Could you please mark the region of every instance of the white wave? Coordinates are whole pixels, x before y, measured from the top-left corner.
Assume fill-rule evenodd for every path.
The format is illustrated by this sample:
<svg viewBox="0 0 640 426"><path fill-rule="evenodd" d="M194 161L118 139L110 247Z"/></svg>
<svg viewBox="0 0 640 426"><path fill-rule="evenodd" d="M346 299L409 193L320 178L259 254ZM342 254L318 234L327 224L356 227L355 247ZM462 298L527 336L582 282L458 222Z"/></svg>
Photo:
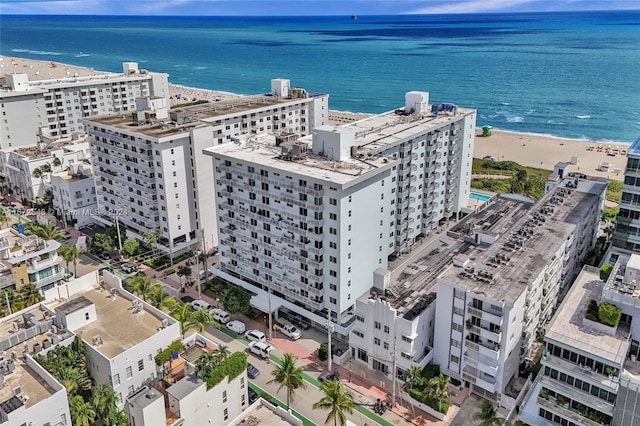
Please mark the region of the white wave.
<svg viewBox="0 0 640 426"><path fill-rule="evenodd" d="M56 56L64 54L60 52L42 51L38 50L22 49L15 48L11 50L13 51L11 52L22 53L27 53L37 55L52 55Z"/></svg>
<svg viewBox="0 0 640 426"><path fill-rule="evenodd" d="M592 117L589 115L576 115L576 118L581 119L589 119Z"/></svg>
<svg viewBox="0 0 640 426"><path fill-rule="evenodd" d="M502 102L501 105L508 106L512 104L508 102Z"/></svg>
<svg viewBox="0 0 640 426"><path fill-rule="evenodd" d="M547 120L547 124L563 125L567 124L563 122L557 122L554 120Z"/></svg>
<svg viewBox="0 0 640 426"><path fill-rule="evenodd" d="M85 53L80 52L82 53L80 53L76 55L73 56L77 58L83 57L87 57L92 55Z"/></svg>
<svg viewBox="0 0 640 426"><path fill-rule="evenodd" d="M519 123L524 121L524 118L521 116L515 115L517 116L510 116L506 117L507 122L514 123Z"/></svg>

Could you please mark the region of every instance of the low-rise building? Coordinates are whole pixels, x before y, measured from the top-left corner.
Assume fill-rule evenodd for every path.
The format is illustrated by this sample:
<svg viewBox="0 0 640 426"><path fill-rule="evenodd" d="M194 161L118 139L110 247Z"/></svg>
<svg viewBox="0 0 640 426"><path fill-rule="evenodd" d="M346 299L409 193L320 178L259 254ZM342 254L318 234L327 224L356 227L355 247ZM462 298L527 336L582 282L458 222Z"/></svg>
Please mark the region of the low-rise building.
<svg viewBox="0 0 640 426"><path fill-rule="evenodd" d="M51 185L53 196L53 206L57 214L61 215L65 223L72 222L76 229L92 224L93 222L92 217L98 214L97 203L92 167L82 163L73 165L69 170L52 174L51 179Z"/></svg>
<svg viewBox="0 0 640 426"><path fill-rule="evenodd" d="M41 293L61 283L65 275L65 271L61 264L62 259L57 252L61 245L55 240L45 240L35 235L26 236L13 229L9 228L0 230L0 259L3 265L12 270L14 278L11 278L7 270L0 274L0 284L4 287L11 286L11 280L15 281L15 289L28 284L34 284Z"/></svg>

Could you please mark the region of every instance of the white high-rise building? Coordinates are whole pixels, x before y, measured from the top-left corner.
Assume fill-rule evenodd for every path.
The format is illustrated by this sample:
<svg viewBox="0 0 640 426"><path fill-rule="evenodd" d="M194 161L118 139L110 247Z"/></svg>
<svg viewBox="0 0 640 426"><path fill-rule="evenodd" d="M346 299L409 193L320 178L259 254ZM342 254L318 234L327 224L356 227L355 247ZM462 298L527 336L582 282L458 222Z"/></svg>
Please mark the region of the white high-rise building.
<svg viewBox="0 0 640 426"><path fill-rule="evenodd" d="M51 178L51 187L53 195L53 206L57 214L61 215L65 223L73 222L76 229L89 225L93 223L93 216L98 214L95 187L95 183L93 177L92 166L84 164L75 164L67 171L52 173Z"/></svg>
<svg viewBox="0 0 640 426"><path fill-rule="evenodd" d="M597 220L600 216L607 183L605 179L568 177L552 187L548 193L533 206L522 203L511 207L496 205L486 223L461 229L461 237L472 240L477 246L455 254L452 265L437 278L437 290L435 324L434 359L444 373L460 380L477 392L504 405L510 382L517 379L519 365L524 359L536 335L537 328L549 320L561 294L562 283L567 279L573 280L577 272L576 265L580 264L594 245L597 237ZM594 224L589 229L583 224Z"/></svg>
<svg viewBox="0 0 640 426"><path fill-rule="evenodd" d="M323 326L329 318L336 323L336 331L345 336L350 326L356 299L369 290L373 271L379 268L387 269L388 256L401 253L445 220L457 216L467 204L475 127L475 111L450 104L428 105L428 92L408 92L405 107L340 127L322 126L315 128L312 136L305 137L257 135L205 150L213 158L220 243L220 266L215 273L256 293L252 303L264 311L276 312L281 306Z"/></svg>
<svg viewBox="0 0 640 426"><path fill-rule="evenodd" d="M274 80L275 87L272 93L189 107L168 111L164 99L146 98L136 100L139 109L126 115L115 114L86 119L84 122L91 137L91 153L96 183L98 208L102 216L95 218L109 225L117 215L132 236L140 238L146 230L161 229L159 249L166 254L174 255L203 245L210 248L217 244L217 236L212 167L211 160L202 154L203 149L229 142L245 134L282 133L308 134L314 126L325 124L328 117L327 95L309 94L303 89L288 89L285 95L280 85L288 85L288 80Z"/></svg>
<svg viewBox="0 0 640 426"><path fill-rule="evenodd" d="M115 112L122 112L135 109L135 99L144 96L158 96L169 100L168 74L149 72L139 68L136 62L123 63L123 74L78 71L60 73L62 66L52 63L52 71L46 74L16 68L14 73L5 73L0 90L0 111L3 119L2 130L0 134L0 148L5 149L34 145L43 139L48 142L70 136L75 132L84 132L84 127L80 121L81 118Z"/></svg>

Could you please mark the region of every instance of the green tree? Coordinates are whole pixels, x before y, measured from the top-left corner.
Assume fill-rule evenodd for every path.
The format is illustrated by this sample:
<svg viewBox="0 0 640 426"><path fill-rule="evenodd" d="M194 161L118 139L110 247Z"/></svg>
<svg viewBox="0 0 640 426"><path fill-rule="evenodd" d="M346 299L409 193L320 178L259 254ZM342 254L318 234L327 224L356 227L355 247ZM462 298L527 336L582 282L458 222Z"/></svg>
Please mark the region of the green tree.
<svg viewBox="0 0 640 426"><path fill-rule="evenodd" d="M267 383L279 383L278 393L284 386L287 390L286 408L288 411L291 402L293 402L295 391L298 387L306 388L306 385L302 377L302 367L296 367L297 357L289 353L285 353L283 358L281 358L281 364L275 369L270 372L275 377Z"/></svg>
<svg viewBox="0 0 640 426"><path fill-rule="evenodd" d="M90 243L91 247L101 253L104 252L108 252L112 250L114 246L113 239L109 235L101 233L95 233L91 239Z"/></svg>
<svg viewBox="0 0 640 426"><path fill-rule="evenodd" d="M212 314L208 312L205 308L201 308L201 309L194 311L191 316L188 328L192 329L200 333L204 332L206 327L210 327L219 328L219 324L215 321Z"/></svg>
<svg viewBox="0 0 640 426"><path fill-rule="evenodd" d="M87 404L80 395L74 395L69 397L69 406L71 415L71 419L74 426L89 426L93 424L96 418L96 413L88 402Z"/></svg>
<svg viewBox="0 0 640 426"><path fill-rule="evenodd" d="M52 169L51 164L47 163L46 163L39 167L41 168L42 173L51 173L52 171Z"/></svg>
<svg viewBox="0 0 640 426"><path fill-rule="evenodd" d="M124 241L122 249L122 253L127 257L131 257L134 256L137 252L139 248L139 242L135 239L131 238Z"/></svg>
<svg viewBox="0 0 640 426"><path fill-rule="evenodd" d="M244 289L238 286L230 286L226 292L222 295L222 302L226 311L231 314L248 314L251 309L250 303L251 295Z"/></svg>
<svg viewBox="0 0 640 426"><path fill-rule="evenodd" d="M208 257L206 253L199 253L197 257L198 262L202 265L202 269L205 271L205 275L204 279L206 280L208 278L208 274L207 263Z"/></svg>
<svg viewBox="0 0 640 426"><path fill-rule="evenodd" d="M116 395L113 389L106 385L100 385L92 388L92 394L91 401L98 419L102 420L105 425L112 425L110 421L115 415L118 412Z"/></svg>
<svg viewBox="0 0 640 426"><path fill-rule="evenodd" d="M180 279L180 284L182 288L183 284L182 278L186 276L187 277L191 277L192 271L192 269L188 266L183 266L178 269L177 274Z"/></svg>
<svg viewBox="0 0 640 426"><path fill-rule="evenodd" d="M141 273L135 276L130 280L130 284L133 292L143 299L145 301L147 301L157 289L161 289L161 284L157 283L153 283L152 279Z"/></svg>
<svg viewBox="0 0 640 426"><path fill-rule="evenodd" d="M9 216L4 208L0 208L0 223L5 225L6 226L8 225L9 217Z"/></svg>
<svg viewBox="0 0 640 426"><path fill-rule="evenodd" d="M173 309L171 310L170 315L179 323L182 336L184 338L187 331L191 329L190 324L193 312L190 309L189 304L184 303L175 305Z"/></svg>
<svg viewBox="0 0 640 426"><path fill-rule="evenodd" d="M31 229L33 233L45 240L49 240L61 238L64 234L64 232L58 229L55 225L50 222L44 222L35 226Z"/></svg>
<svg viewBox="0 0 640 426"><path fill-rule="evenodd" d="M425 379L422 375L422 371L418 366L412 365L407 372L407 380L405 384L405 388L409 390L425 385Z"/></svg>
<svg viewBox="0 0 640 426"><path fill-rule="evenodd" d="M443 413L446 413L449 403L449 398L455 394L449 391L448 386L450 382L450 378L442 374L429 380L429 384L430 388L427 394L429 398L431 398L436 402L437 410Z"/></svg>
<svg viewBox="0 0 640 426"><path fill-rule="evenodd" d="M62 161L57 157L55 155L52 162L54 167L57 167L61 169L62 163Z"/></svg>
<svg viewBox="0 0 640 426"><path fill-rule="evenodd" d="M171 310L177 303L175 299L171 297L169 293L168 293L163 289L162 285L158 285L157 287L153 288L149 296L148 302L153 306L159 309L164 310Z"/></svg>
<svg viewBox="0 0 640 426"><path fill-rule="evenodd" d="M58 254L66 261L67 270L69 270L69 265L72 261L74 265L74 275L77 276L77 261L80 254L75 245L62 245L58 250Z"/></svg>
<svg viewBox="0 0 640 426"><path fill-rule="evenodd" d="M613 265L609 263L605 263L607 264L602 265L600 269L600 280L601 280L605 282L607 281L613 269Z"/></svg>
<svg viewBox="0 0 640 426"><path fill-rule="evenodd" d="M162 232L159 227L152 230L148 230L144 231L143 236L143 240L152 248L153 252L152 251L154 260L157 256L157 248Z"/></svg>
<svg viewBox="0 0 640 426"><path fill-rule="evenodd" d="M494 405L488 401L484 401L481 406L481 411L474 416L474 419L480 420L479 426L489 426L500 425L504 424L504 420L497 417L497 411Z"/></svg>
<svg viewBox="0 0 640 426"><path fill-rule="evenodd" d="M31 283L26 285L22 286L18 289L17 299L20 299L23 303L25 307L31 306L45 299L44 298L37 289L34 284Z"/></svg>
<svg viewBox="0 0 640 426"><path fill-rule="evenodd" d="M526 190L526 186L528 175L527 170L523 168L520 168L511 180L511 192L519 194L525 194Z"/></svg>
<svg viewBox="0 0 640 426"><path fill-rule="evenodd" d="M123 222L118 219L118 226L113 225L109 226L105 229L104 233L110 237L112 242L112 247L119 246L119 242L123 244L123 250L124 248L124 243L127 239L126 232L126 226ZM120 232L120 240L118 240L118 228Z"/></svg>
<svg viewBox="0 0 640 426"><path fill-rule="evenodd" d="M313 409L331 410L325 420L325 424L329 423L333 420L335 426L339 425L345 425L347 420L346 415L353 413L354 401L354 395L352 391L345 389L341 381L336 380L321 383L320 388L324 394L323 398L312 405Z"/></svg>

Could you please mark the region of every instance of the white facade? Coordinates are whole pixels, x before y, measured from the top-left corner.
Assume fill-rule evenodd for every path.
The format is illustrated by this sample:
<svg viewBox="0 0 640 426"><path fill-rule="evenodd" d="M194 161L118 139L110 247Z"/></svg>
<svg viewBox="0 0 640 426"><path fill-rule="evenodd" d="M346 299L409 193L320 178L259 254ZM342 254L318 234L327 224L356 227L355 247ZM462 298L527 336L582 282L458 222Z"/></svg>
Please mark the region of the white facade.
<svg viewBox="0 0 640 426"><path fill-rule="evenodd" d="M53 206L57 213L63 215L65 221L74 220L78 221L74 225L77 229L93 223L92 217L97 214L97 204L95 188L95 183L91 166L82 164L72 166L70 170L51 174L51 186L53 194Z"/></svg>
<svg viewBox="0 0 640 426"><path fill-rule="evenodd" d="M629 147L627 151L627 162L625 171L625 175L616 223L616 228L612 240L612 244L623 249L637 252L640 248L640 210L638 206L640 198L640 136Z"/></svg>
<svg viewBox="0 0 640 426"><path fill-rule="evenodd" d="M204 237L206 247L217 246L217 234L213 185L213 169L209 158L201 154L203 149L228 142L244 134L292 132L303 135L309 133L316 120L322 125L327 119L327 95L306 96L282 98L271 95L249 97L207 105L202 105L171 111L169 120L161 120L156 111L140 111L134 116L111 115L85 120L91 139L92 159L97 187L97 203L104 222L109 223L116 214L134 237L141 238L144 231L160 228L162 232L159 248L165 253L178 254L201 245Z"/></svg>
<svg viewBox="0 0 640 426"><path fill-rule="evenodd" d="M17 199L35 200L44 197L47 189L51 188L51 173L60 172L70 167L76 167L85 160L90 161L89 143L77 137L73 139L67 139L52 143L42 143L35 145L0 150L0 174L4 179L3 185L8 187ZM52 171L43 173L41 177L34 176L34 170L47 164ZM54 166L54 161L60 161L60 166Z"/></svg>
<svg viewBox="0 0 640 426"><path fill-rule="evenodd" d="M122 407L127 397L156 379L157 373L154 356L180 337L180 325L167 315L121 289L113 289L110 293L105 289L89 288L64 304L56 308L56 324L82 336L86 351L88 372L97 384L109 385L116 394L118 405Z"/></svg>
<svg viewBox="0 0 640 426"><path fill-rule="evenodd" d="M267 310L267 291L273 291L271 310L281 306L324 326L329 314L340 334L347 334L356 299L369 290L372 272L379 268L386 269L389 255L403 252L446 219L456 216L467 203L476 111L459 108L455 113L431 114L405 114L400 110L378 115L341 127L322 126L314 129L313 135L299 140L257 136L209 149L205 152L213 158L220 241L220 269L215 273L256 293L253 303L261 309Z"/></svg>
<svg viewBox="0 0 640 426"><path fill-rule="evenodd" d="M35 79L30 81L26 74L6 74L6 86L0 89L1 110L4 121L3 130L0 134L0 147L5 149L37 144L40 135L53 140L70 136L75 132L84 132L84 127L79 119L87 117L135 109L135 98L143 96L158 96L168 99L168 75L149 72L137 69L137 63L123 63L123 74L98 74L87 76L66 76L55 79Z"/></svg>
<svg viewBox="0 0 640 426"><path fill-rule="evenodd" d="M434 362L440 365L443 372L472 385L475 391L499 402L509 383L517 375L519 363L523 361L535 337L535 331L549 320L560 296L561 286L567 275L575 275L576 265L582 261L593 244L597 229L585 229L581 224L597 224L593 217L600 217L602 197L607 183L597 179L577 179L570 177L547 193L538 203L501 209L499 205L489 206L494 214L485 223L493 223L492 231L486 232L486 225L461 227L461 237L476 241L485 241L480 248L466 251L454 259L454 263L437 278L437 288ZM524 214L517 209L525 209Z"/></svg>

